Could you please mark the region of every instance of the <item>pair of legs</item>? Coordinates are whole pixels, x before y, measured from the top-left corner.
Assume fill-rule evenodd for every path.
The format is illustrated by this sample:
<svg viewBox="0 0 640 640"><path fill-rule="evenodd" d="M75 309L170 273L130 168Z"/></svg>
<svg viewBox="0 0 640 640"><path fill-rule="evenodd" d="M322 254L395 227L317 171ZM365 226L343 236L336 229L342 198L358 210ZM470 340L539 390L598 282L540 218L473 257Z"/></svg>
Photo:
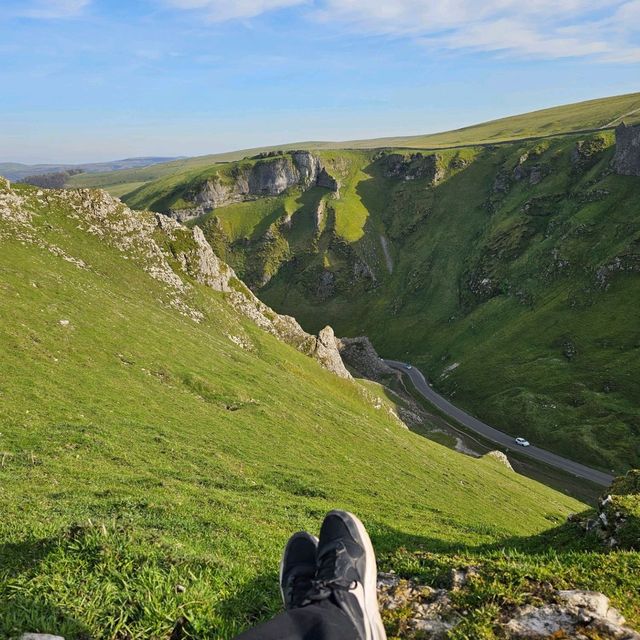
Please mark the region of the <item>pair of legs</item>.
<svg viewBox="0 0 640 640"><path fill-rule="evenodd" d="M271 620L238 636L237 640L387 640L377 604L376 581L377 573L375 555L368 534L359 519L350 513L336 510L326 516L321 527L319 539L306 532L295 533L288 541L280 566L280 583L285 611Z"/></svg>

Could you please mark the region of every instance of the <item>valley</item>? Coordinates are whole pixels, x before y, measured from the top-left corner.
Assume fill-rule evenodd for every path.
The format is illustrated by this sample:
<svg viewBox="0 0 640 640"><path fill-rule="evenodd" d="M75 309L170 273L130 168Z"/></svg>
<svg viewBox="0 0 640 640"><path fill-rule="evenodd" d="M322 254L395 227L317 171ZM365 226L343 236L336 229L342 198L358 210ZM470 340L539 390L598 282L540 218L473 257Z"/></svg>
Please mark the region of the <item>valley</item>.
<svg viewBox="0 0 640 640"><path fill-rule="evenodd" d="M378 357L414 364L452 404L511 435L525 435L542 448L589 466L601 484L639 464L639 300L640 157L635 150L639 126L620 126L618 114L635 109L637 94L413 140L442 148L378 147L378 140L342 148L302 145L159 164L139 169L72 176L68 189L45 189L0 179L0 513L0 636L14 639L26 631L54 632L69 640L229 638L281 610L277 568L283 546L293 530L317 530L327 510L338 507L358 513L371 533L384 581L425 585L422 591L447 597L446 617L436 620L451 638L506 638L517 612L561 602L561 594L573 589L603 592L632 628L640 626L637 470L615 480L610 489L564 478L515 454L511 462L445 419ZM390 637L423 638L409 605L385 607L383 617Z"/></svg>
<svg viewBox="0 0 640 640"><path fill-rule="evenodd" d="M428 374L436 389L465 410L511 434L522 435L546 448L607 472L638 466L640 453L637 324L628 320L637 316L639 218L636 204L640 193L637 164L616 171L616 137L639 135L633 126L614 128L621 104L612 98L607 116L602 102L577 105L550 114L540 113L468 129L468 146L419 151L406 149L271 151L243 160L184 170L147 182L122 197L131 206L165 213L202 228L213 248L269 306L297 318L308 331L316 332L329 322L340 335L368 335L382 356L414 362ZM601 123L611 128L578 135L571 133L515 142L509 141L523 130L508 128L527 121L530 133L558 126L567 113L582 114L575 127ZM247 181L258 168L270 186L266 191L227 191L227 199L205 194ZM296 157L321 167L332 181L322 185L296 174ZM490 131L500 131L499 145L485 143Z"/></svg>

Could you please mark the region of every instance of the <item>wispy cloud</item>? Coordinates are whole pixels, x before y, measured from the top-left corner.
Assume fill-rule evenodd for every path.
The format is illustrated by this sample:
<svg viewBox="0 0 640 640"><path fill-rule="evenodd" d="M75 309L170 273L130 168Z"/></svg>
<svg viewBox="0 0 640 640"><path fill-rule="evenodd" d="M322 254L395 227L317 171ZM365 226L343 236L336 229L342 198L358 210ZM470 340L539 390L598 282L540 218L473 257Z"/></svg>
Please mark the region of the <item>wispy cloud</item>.
<svg viewBox="0 0 640 640"><path fill-rule="evenodd" d="M199 10L205 14L210 21L219 22L233 19L252 18L273 10L309 4L309 0L191 0L165 0L169 5L180 9Z"/></svg>
<svg viewBox="0 0 640 640"><path fill-rule="evenodd" d="M433 49L453 51L480 51L526 58L557 58L585 57L608 62L640 62L640 0L508 0L394 0L390 2L365 0L210 0L162 0L174 7L202 11L214 22L240 18L252 18L277 9L300 6L306 16L327 24L341 25L359 33L411 38Z"/></svg>
<svg viewBox="0 0 640 640"><path fill-rule="evenodd" d="M72 18L81 14L90 4L92 0L18 0L16 1L10 0L2 10L8 17L23 17L35 19L57 19Z"/></svg>
<svg viewBox="0 0 640 640"><path fill-rule="evenodd" d="M384 35L413 37L433 48L461 51L467 50L509 54L513 56L547 58L589 57L604 61L640 62L640 50L638 44L640 33L640 0L484 0L441 0L435 3L424 0L402 0L374 5L368 0L325 0L317 5L316 15L319 19L330 22L340 21L357 30Z"/></svg>

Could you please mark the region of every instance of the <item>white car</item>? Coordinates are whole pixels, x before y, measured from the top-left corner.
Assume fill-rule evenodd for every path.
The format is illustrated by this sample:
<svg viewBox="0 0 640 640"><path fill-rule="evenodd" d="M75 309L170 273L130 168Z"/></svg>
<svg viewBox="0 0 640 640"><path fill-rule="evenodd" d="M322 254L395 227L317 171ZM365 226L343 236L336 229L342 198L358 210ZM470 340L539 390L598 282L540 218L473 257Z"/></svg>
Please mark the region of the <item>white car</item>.
<svg viewBox="0 0 640 640"><path fill-rule="evenodd" d="M412 368L412 366L410 365L406 365L406 369L409 370L413 369Z"/></svg>
<svg viewBox="0 0 640 640"><path fill-rule="evenodd" d="M518 437L514 439L516 443L517 444L521 446L526 447L530 446L530 442L524 438L522 437Z"/></svg>

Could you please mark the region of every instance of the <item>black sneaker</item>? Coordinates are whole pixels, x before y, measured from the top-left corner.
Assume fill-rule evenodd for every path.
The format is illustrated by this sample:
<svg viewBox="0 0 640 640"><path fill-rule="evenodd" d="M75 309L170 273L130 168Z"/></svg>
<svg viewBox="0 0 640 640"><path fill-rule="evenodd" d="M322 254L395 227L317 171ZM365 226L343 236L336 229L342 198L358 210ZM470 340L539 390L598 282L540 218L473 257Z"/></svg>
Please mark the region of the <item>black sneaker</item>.
<svg viewBox="0 0 640 640"><path fill-rule="evenodd" d="M376 585L377 575L375 555L370 539L363 524L357 517L347 512L337 510L329 512L322 525L317 555L317 571L314 583L314 591L309 598L313 600L329 599L346 613L352 622L362 640L386 640L386 635L378 609Z"/></svg>
<svg viewBox="0 0 640 640"><path fill-rule="evenodd" d="M285 548L280 565L280 584L282 597L285 609L295 609L309 603L309 594L313 587L312 582L315 577L316 569L316 553L319 539L306 532L298 532L291 536Z"/></svg>

